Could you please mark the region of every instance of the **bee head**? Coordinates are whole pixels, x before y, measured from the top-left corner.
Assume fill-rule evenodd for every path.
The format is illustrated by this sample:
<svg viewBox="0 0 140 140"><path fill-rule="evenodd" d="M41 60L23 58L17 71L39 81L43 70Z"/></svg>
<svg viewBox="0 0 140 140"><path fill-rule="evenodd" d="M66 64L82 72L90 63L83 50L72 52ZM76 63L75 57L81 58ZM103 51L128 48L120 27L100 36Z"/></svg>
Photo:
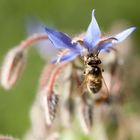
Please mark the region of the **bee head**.
<svg viewBox="0 0 140 140"><path fill-rule="evenodd" d="M88 54L88 55L84 57L84 60L85 64L90 65L88 66L93 66L101 64L101 61L98 57L98 55L92 54Z"/></svg>

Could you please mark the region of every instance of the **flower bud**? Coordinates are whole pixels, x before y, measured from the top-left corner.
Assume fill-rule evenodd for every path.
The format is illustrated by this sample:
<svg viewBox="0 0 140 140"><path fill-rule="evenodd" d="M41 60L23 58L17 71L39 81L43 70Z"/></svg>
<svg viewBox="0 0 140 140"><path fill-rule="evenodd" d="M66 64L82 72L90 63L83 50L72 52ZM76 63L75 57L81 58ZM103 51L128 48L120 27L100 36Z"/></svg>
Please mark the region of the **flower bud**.
<svg viewBox="0 0 140 140"><path fill-rule="evenodd" d="M42 93L41 98L41 103L44 110L46 122L49 127L52 123L56 115L58 105L59 99L59 98L58 94L54 93L54 92L50 94L49 93L47 89L45 88L41 91L40 92L41 95ZM49 95L51 96L48 96Z"/></svg>
<svg viewBox="0 0 140 140"><path fill-rule="evenodd" d="M82 101L79 107L80 107L79 110L79 117L81 125L81 126L85 134L88 134L90 131L92 127L93 121L93 104L92 100L88 99L87 97L83 96L82 99Z"/></svg>
<svg viewBox="0 0 140 140"><path fill-rule="evenodd" d="M1 68L0 82L3 87L8 90L9 89L15 84L17 80L20 76L24 68L26 60L25 57L25 50L21 48L17 47L12 49L7 53L7 55L5 57L4 61Z"/></svg>

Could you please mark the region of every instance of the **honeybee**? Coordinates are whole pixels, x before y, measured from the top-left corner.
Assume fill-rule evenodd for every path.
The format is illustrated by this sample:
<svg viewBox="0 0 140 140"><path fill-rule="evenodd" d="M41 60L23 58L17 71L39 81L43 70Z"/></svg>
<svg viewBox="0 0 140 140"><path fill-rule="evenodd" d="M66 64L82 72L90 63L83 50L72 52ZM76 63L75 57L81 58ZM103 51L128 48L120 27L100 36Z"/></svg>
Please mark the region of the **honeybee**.
<svg viewBox="0 0 140 140"><path fill-rule="evenodd" d="M95 94L97 93L101 90L103 83L102 79L103 81L102 72L105 70L101 69L100 64L102 63L98 56L98 54L90 53L92 54L89 54L85 56L84 57L84 62L85 66L84 73L84 78L85 78L83 83L85 84L89 92L90 90L90 92Z"/></svg>

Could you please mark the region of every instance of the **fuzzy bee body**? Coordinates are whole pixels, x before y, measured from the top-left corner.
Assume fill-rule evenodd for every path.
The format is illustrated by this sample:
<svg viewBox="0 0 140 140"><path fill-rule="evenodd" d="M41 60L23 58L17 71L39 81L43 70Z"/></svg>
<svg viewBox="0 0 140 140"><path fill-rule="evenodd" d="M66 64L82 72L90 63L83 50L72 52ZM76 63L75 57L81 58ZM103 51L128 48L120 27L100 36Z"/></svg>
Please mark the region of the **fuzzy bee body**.
<svg viewBox="0 0 140 140"><path fill-rule="evenodd" d="M94 94L99 92L102 87L102 73L101 68L97 65L101 64L101 62L99 58L95 55L94 54L90 54L90 55L85 56L84 60L85 64L85 68L84 72L85 78L85 82L88 90L92 93L94 93Z"/></svg>
<svg viewBox="0 0 140 140"><path fill-rule="evenodd" d="M98 93L100 90L102 86L102 82L101 78L96 78L92 75L88 75L87 80L87 84L86 84L89 91L93 93Z"/></svg>

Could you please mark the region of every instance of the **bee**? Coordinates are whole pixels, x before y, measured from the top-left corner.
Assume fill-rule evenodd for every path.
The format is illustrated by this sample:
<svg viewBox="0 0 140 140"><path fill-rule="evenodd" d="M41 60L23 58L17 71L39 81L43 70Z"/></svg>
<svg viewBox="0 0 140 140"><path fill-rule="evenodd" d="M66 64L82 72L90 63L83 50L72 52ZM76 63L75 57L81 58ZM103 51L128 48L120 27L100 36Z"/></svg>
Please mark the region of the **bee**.
<svg viewBox="0 0 140 140"><path fill-rule="evenodd" d="M85 56L84 57L84 62L85 66L84 73L84 78L85 78L83 83L85 84L87 88L90 92L95 94L99 92L101 90L103 82L101 81L103 80L102 73L104 71L103 68L102 70L100 66L102 62L101 61L98 56L98 54L90 53L92 54L89 54Z"/></svg>

